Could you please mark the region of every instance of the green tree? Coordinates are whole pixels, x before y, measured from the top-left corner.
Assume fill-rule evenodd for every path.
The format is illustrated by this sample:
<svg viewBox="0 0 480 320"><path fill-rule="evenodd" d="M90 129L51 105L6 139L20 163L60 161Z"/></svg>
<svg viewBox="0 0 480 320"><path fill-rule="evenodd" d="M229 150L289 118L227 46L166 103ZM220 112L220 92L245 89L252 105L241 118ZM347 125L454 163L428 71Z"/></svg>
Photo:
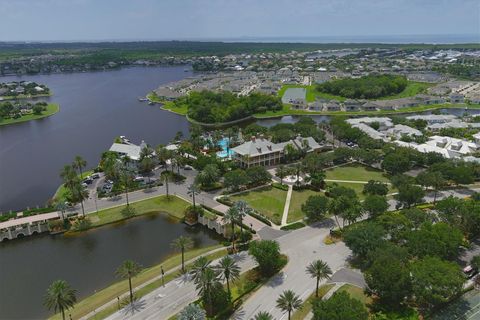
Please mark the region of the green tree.
<svg viewBox="0 0 480 320"><path fill-rule="evenodd" d="M444 261L436 257L427 257L412 262L410 268L411 272L413 293L416 301L422 309L429 310L441 304L448 302L452 298L461 293L465 279L460 268L456 263Z"/></svg>
<svg viewBox="0 0 480 320"><path fill-rule="evenodd" d="M295 294L292 290L286 290L282 292L282 293L276 301L277 305L277 308L281 309L283 312L287 312L288 314L288 320L292 319L291 318L291 314L294 310L299 309L302 307L302 301L299 296Z"/></svg>
<svg viewBox="0 0 480 320"><path fill-rule="evenodd" d="M221 278L225 280L227 285L227 291L230 298L231 298L230 283L230 282L234 282L236 280L240 277L240 268L232 257L227 255L220 260L218 265L216 266L217 270L219 273Z"/></svg>
<svg viewBox="0 0 480 320"><path fill-rule="evenodd" d="M180 237L174 240L171 245L175 249L181 252L181 256L182 272L185 273L184 257L185 251L191 249L193 246L193 240L189 237L184 236L180 236Z"/></svg>
<svg viewBox="0 0 480 320"><path fill-rule="evenodd" d="M326 300L316 300L312 303L313 319L316 320L368 320L368 312L360 301L351 297L346 291L339 291L334 293L330 299Z"/></svg>
<svg viewBox="0 0 480 320"><path fill-rule="evenodd" d="M385 196L377 195L373 194L373 195L369 194L364 200L362 204L362 208L365 213L367 213L370 218L374 218L377 217L382 214L388 209L389 205Z"/></svg>
<svg viewBox="0 0 480 320"><path fill-rule="evenodd" d="M210 267L211 262L207 257L203 256L197 258L194 262L189 273L192 277L192 279L194 283L198 283L200 279L206 268Z"/></svg>
<svg viewBox="0 0 480 320"><path fill-rule="evenodd" d="M73 307L76 302L76 290L72 289L66 281L62 280L55 280L49 287L46 294L44 304L49 310L53 310L55 313L60 312L63 320L65 320L65 311Z"/></svg>
<svg viewBox="0 0 480 320"><path fill-rule="evenodd" d="M471 265L472 267L480 270L480 255L476 255L478 256L473 257L471 261Z"/></svg>
<svg viewBox="0 0 480 320"><path fill-rule="evenodd" d="M366 185L365 183L363 190L363 194L375 195L386 196L388 192L388 188L387 184L380 181L371 180L370 179Z"/></svg>
<svg viewBox="0 0 480 320"><path fill-rule="evenodd" d="M373 251L382 245L386 241L383 239L385 232L382 227L375 223L367 222L350 228L345 232L344 237L344 241L347 246L351 249L354 255L361 258L365 258L368 254L368 253Z"/></svg>
<svg viewBox="0 0 480 320"><path fill-rule="evenodd" d="M434 200L433 202L435 205L436 201L437 195L440 188L444 186L447 183L440 172L435 171L433 172L423 172L419 174L416 178L417 183L418 183L426 188L430 187L433 189L434 193Z"/></svg>
<svg viewBox="0 0 480 320"><path fill-rule="evenodd" d="M215 307L215 298L217 293L223 291L223 287L219 280L219 276L218 272L210 267L206 267L201 274L196 284L196 287L201 297L207 312L207 316L211 317L214 315Z"/></svg>
<svg viewBox="0 0 480 320"><path fill-rule="evenodd" d="M235 224L239 221L240 217L239 209L235 206L231 206L224 215L222 220L226 223L230 223L231 227L232 250L235 251Z"/></svg>
<svg viewBox="0 0 480 320"><path fill-rule="evenodd" d="M194 184L192 184L188 187L188 191L187 192L190 197L192 197L193 205L194 210L196 206L195 196L199 194L200 192L199 188Z"/></svg>
<svg viewBox="0 0 480 320"><path fill-rule="evenodd" d="M285 165L279 165L276 170L275 173L275 174L280 180L282 186L283 184L283 179L288 175L288 171Z"/></svg>
<svg viewBox="0 0 480 320"><path fill-rule="evenodd" d="M75 155L74 161L72 166L78 170L79 170L79 173L82 180L83 178L83 170L86 166L87 164L86 160L84 160L81 156L77 155L76 157Z"/></svg>
<svg viewBox="0 0 480 320"><path fill-rule="evenodd" d="M318 297L319 282L324 279L329 279L332 274L332 272L330 268L327 263L321 260L316 260L312 262L307 266L306 271L311 277L316 279L316 295L317 299Z"/></svg>
<svg viewBox="0 0 480 320"><path fill-rule="evenodd" d="M274 320L273 316L269 313L265 311L260 311L254 316L254 320Z"/></svg>
<svg viewBox="0 0 480 320"><path fill-rule="evenodd" d="M236 208L238 212L238 223L240 227L241 231L241 235L243 238L243 220L245 217L253 212L253 209L249 206L247 202L243 200L239 200L234 203L234 205Z"/></svg>
<svg viewBox="0 0 480 320"><path fill-rule="evenodd" d="M406 154L397 152L393 152L388 154L387 154L382 162L382 168L390 174L393 175L403 173L407 171L411 168L411 163L409 158Z"/></svg>
<svg viewBox="0 0 480 320"><path fill-rule="evenodd" d="M206 319L206 315L205 310L201 308L198 304L192 303L187 306L179 313L178 318L180 320L204 320Z"/></svg>
<svg viewBox="0 0 480 320"><path fill-rule="evenodd" d="M302 211L306 213L307 218L311 221L316 221L320 220L324 218L328 211L329 205L329 199L322 195L311 195L301 207Z"/></svg>
<svg viewBox="0 0 480 320"><path fill-rule="evenodd" d="M425 195L425 194L424 190L420 187L415 185L407 185L409 184L399 187L398 192L398 193L395 197L399 204L405 208L409 208L414 205L416 205L422 202Z"/></svg>
<svg viewBox="0 0 480 320"><path fill-rule="evenodd" d="M128 279L129 287L130 299L130 303L133 303L134 296L133 295L133 290L132 286L131 279L137 275L142 271L142 267L137 263L131 260L125 260L119 267L116 271L117 276L118 276L124 279Z"/></svg>
<svg viewBox="0 0 480 320"><path fill-rule="evenodd" d="M224 187L230 190L231 191L237 191L239 190L241 186L247 185L249 183L249 179L247 175L244 170L240 169L236 169L225 173L224 178Z"/></svg>
<svg viewBox="0 0 480 320"><path fill-rule="evenodd" d="M197 184L199 184L203 186L204 187L210 187L217 182L220 176L220 173L217 165L213 164L207 164L203 169L197 176L195 180Z"/></svg>
<svg viewBox="0 0 480 320"><path fill-rule="evenodd" d="M261 166L255 166L246 169L246 174L251 185L259 185L269 183L271 180L271 174L267 171L265 167Z"/></svg>
<svg viewBox="0 0 480 320"><path fill-rule="evenodd" d="M277 272L281 264L281 260L280 247L277 241L271 240L261 240L250 243L249 250L249 254L253 256L257 263L261 272L265 276L269 276Z"/></svg>

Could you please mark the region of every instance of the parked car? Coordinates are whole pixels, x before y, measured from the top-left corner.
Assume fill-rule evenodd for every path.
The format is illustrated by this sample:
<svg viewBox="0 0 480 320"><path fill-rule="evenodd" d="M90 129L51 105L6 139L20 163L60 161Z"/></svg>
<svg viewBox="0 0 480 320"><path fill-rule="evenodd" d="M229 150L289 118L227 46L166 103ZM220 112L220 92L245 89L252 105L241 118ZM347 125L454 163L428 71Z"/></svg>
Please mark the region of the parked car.
<svg viewBox="0 0 480 320"><path fill-rule="evenodd" d="M185 165L183 169L186 170L193 170L193 167L189 165Z"/></svg>
<svg viewBox="0 0 480 320"><path fill-rule="evenodd" d="M135 183L136 182L144 182L145 178L142 176L138 176L133 179Z"/></svg>
<svg viewBox="0 0 480 320"><path fill-rule="evenodd" d="M468 279L470 279L474 277L474 276L478 274L478 269L475 268L470 265L469 265L463 269L463 272Z"/></svg>
<svg viewBox="0 0 480 320"><path fill-rule="evenodd" d="M89 178L91 177L90 176L86 177L83 181L83 183L84 183L88 185L93 183L93 179Z"/></svg>
<svg viewBox="0 0 480 320"><path fill-rule="evenodd" d="M98 173L94 173L90 176L92 179L96 179L100 178L100 174Z"/></svg>
<svg viewBox="0 0 480 320"><path fill-rule="evenodd" d="M80 185L82 185L82 187L87 188L88 186L88 184L84 182Z"/></svg>

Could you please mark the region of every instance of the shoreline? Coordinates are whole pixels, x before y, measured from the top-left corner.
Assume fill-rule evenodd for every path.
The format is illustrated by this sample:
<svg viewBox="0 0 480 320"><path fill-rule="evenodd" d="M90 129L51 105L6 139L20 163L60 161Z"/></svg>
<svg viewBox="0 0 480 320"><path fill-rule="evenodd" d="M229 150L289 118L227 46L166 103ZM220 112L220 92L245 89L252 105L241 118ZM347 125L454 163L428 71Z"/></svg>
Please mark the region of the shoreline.
<svg viewBox="0 0 480 320"><path fill-rule="evenodd" d="M39 115L28 114L17 119L8 119L6 120L4 119L0 121L0 126L14 125L17 124L32 121L46 118L54 115L60 111L60 107L59 104L53 103L49 103L45 112ZM29 117L27 118L25 120L25 117ZM49 108L52 110L48 110Z"/></svg>

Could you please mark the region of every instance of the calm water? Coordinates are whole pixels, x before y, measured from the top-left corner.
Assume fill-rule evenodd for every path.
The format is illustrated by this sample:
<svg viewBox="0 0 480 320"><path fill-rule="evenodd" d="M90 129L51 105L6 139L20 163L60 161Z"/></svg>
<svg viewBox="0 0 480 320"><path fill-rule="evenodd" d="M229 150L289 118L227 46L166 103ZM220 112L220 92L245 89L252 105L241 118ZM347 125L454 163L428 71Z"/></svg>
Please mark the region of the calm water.
<svg viewBox="0 0 480 320"><path fill-rule="evenodd" d="M136 218L120 225L107 226L72 237L44 235L24 238L0 244L0 319L40 319L49 315L42 304L46 289L53 280L64 279L76 289L80 299L108 285L117 279L114 274L117 267L126 259L131 259L145 266L150 266L159 262L173 251L170 246L171 241L181 235L187 235L193 238L196 246L212 245L218 241L217 235L202 227L194 228L170 220L167 215L157 214L146 217Z"/></svg>
<svg viewBox="0 0 480 320"><path fill-rule="evenodd" d="M161 84L179 80L191 75L190 71L184 72L185 67L134 67L116 71L28 76L20 77L0 77L0 82L24 79L46 84L53 90L53 96L47 100L60 104L60 112L45 119L9 126L0 126L0 212L25 208L27 206L43 205L53 194L60 183L59 172L64 165L71 162L75 155L80 155L86 159L90 166L97 164L102 152L108 149L116 136L123 135L138 143L143 139L151 145L169 142L178 130L188 133L188 123L185 118L138 101L137 98L144 95Z"/></svg>

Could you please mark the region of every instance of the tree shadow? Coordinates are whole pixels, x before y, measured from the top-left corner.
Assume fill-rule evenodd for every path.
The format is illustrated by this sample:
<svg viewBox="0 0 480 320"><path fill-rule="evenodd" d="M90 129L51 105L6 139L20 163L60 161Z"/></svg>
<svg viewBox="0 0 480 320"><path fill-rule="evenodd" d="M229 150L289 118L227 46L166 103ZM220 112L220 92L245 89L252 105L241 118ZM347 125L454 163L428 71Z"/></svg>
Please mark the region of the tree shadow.
<svg viewBox="0 0 480 320"><path fill-rule="evenodd" d="M266 286L274 288L279 286L284 283L285 276L284 272L280 272L271 278L271 280L266 283Z"/></svg>
<svg viewBox="0 0 480 320"><path fill-rule="evenodd" d="M146 301L143 299L139 299L141 300L135 300L131 303L129 303L122 309L122 313L126 316L131 316L138 312L139 312L144 309L145 309L146 305Z"/></svg>

